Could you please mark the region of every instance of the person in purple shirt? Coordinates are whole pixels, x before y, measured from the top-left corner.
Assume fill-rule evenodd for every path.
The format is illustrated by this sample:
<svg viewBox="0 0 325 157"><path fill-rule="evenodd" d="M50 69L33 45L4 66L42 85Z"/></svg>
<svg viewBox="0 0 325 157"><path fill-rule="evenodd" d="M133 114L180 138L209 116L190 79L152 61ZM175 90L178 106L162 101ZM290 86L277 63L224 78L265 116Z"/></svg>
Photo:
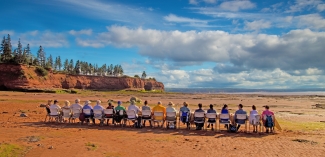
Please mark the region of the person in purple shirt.
<svg viewBox="0 0 325 157"><path fill-rule="evenodd" d="M91 110L90 114L86 113L83 114L85 114L85 118L90 118L90 120L91 118L94 125L95 123L95 122L93 118L93 107L89 104L92 103L88 100L84 102L86 103L85 104L83 108L83 112L85 109L90 109ZM87 123L90 121L87 119Z"/></svg>

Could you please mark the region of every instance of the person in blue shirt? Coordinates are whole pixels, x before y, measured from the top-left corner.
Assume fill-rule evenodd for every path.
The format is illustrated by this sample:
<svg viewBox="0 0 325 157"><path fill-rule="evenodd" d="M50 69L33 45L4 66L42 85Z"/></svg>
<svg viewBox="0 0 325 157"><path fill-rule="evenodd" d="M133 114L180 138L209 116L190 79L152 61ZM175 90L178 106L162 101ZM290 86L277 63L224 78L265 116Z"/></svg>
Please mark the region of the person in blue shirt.
<svg viewBox="0 0 325 157"><path fill-rule="evenodd" d="M202 130L203 126L204 128L204 123L200 123L195 123L196 127L196 130ZM195 110L195 112L204 112L204 113L206 112L202 109L202 105L200 102L198 105L199 109ZM205 120L205 118L198 117L194 117L195 119L195 121L203 121L204 122Z"/></svg>
<svg viewBox="0 0 325 157"><path fill-rule="evenodd" d="M211 108L208 110L207 109L207 113L215 113L217 112L213 109L213 105L211 103L209 107ZM208 122L210 122L215 123L216 121L216 119L208 119ZM208 129L210 127L210 123L209 123L207 127ZM213 124L211 124L212 128L213 131L214 129Z"/></svg>
<svg viewBox="0 0 325 157"><path fill-rule="evenodd" d="M224 105L221 111L221 114L228 114L230 118L230 114L229 113L227 104L224 104ZM230 120L228 119L221 119L219 120L228 122ZM227 124L225 124L225 128L227 128L228 130L229 125Z"/></svg>
<svg viewBox="0 0 325 157"><path fill-rule="evenodd" d="M85 109L90 109L91 113L90 111L90 115L89 113L84 113L85 117L85 118L89 118L92 119L93 124L95 124L95 122L93 118L93 107L89 104L92 103L88 100L84 102L86 103L85 104L83 108L83 113ZM87 119L87 124L89 121L89 119Z"/></svg>
<svg viewBox="0 0 325 157"><path fill-rule="evenodd" d="M238 109L235 113L235 117L234 118L235 122L237 125L237 129L238 131L241 125L239 124L245 124L245 123L247 119L247 112L242 109L243 107L243 105L241 104L238 105L239 111ZM237 115L240 114L245 114L246 116L246 120L242 119L237 119Z"/></svg>

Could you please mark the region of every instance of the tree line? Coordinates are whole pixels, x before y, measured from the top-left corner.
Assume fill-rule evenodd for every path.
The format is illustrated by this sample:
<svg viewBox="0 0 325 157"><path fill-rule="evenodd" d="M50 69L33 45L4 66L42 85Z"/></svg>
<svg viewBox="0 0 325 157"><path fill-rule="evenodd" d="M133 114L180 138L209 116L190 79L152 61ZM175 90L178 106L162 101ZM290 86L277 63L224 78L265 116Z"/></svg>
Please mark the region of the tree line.
<svg viewBox="0 0 325 157"><path fill-rule="evenodd" d="M5 63L25 64L34 66L38 66L47 69L52 69L56 71L59 71L71 74L95 75L106 76L120 76L124 74L123 69L121 65L105 64L98 66L98 64L93 64L83 61L77 60L74 65L73 59L69 59L61 60L61 56L58 56L54 59L51 54L47 57L45 52L42 46L40 46L35 57L31 52L29 43L24 49L19 39L18 43L17 48L13 50L11 43L11 38L8 33L7 37L3 37L0 48L0 62Z"/></svg>

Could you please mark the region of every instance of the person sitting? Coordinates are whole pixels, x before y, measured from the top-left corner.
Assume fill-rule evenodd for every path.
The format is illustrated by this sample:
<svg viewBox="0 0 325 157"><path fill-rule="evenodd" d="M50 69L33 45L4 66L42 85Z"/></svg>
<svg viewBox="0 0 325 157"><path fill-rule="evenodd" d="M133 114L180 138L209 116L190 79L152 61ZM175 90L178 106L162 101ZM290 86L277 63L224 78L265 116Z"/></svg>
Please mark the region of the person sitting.
<svg viewBox="0 0 325 157"><path fill-rule="evenodd" d="M166 108L163 106L161 101L160 100L154 108L153 107L152 113L153 111L154 119L154 120L163 121L162 125L161 126L162 128L165 121L166 112ZM163 112L163 116L162 117L156 116L154 114L156 112Z"/></svg>
<svg viewBox="0 0 325 157"><path fill-rule="evenodd" d="M119 101L117 103L117 107L116 105L115 110L116 114L114 120L116 123L121 123L121 120L125 118L126 116L126 109L123 105L122 107L122 103L123 102ZM120 111L123 111L123 114L121 115L120 116Z"/></svg>
<svg viewBox="0 0 325 157"><path fill-rule="evenodd" d="M174 107L174 105L171 101L170 103L169 101L168 106L166 109L166 112L173 112L177 113L177 111ZM173 128L175 128L176 124L176 116L174 117L167 117L166 115L166 120L174 121L175 120L174 124L170 126L172 127L171 128L175 127Z"/></svg>
<svg viewBox="0 0 325 157"><path fill-rule="evenodd" d="M112 124L116 123L115 122L114 118L115 120L114 116L115 112L114 107L110 101L108 104L108 107L105 109L113 109L113 114L105 114L106 119L107 118L113 118L113 120ZM107 121L107 126L109 122L109 119Z"/></svg>
<svg viewBox="0 0 325 157"><path fill-rule="evenodd" d="M148 105L147 99L145 102L144 100L144 106L142 106L142 112L145 110L147 110L151 112L151 109ZM145 128L146 120L151 119L151 115L149 116L143 116L142 114L143 124L143 125ZM151 128L152 126L151 121L149 121L150 125Z"/></svg>
<svg viewBox="0 0 325 157"><path fill-rule="evenodd" d="M242 109L243 107L243 105L241 104L238 105L239 110L236 111L235 114L234 118L235 122L236 125L237 123L237 130L239 130L239 129L241 125L241 124L245 124L246 120L247 119L243 120L245 119L237 119L237 115L240 114L245 114L247 118L247 112Z"/></svg>
<svg viewBox="0 0 325 157"><path fill-rule="evenodd" d="M230 118L230 113L229 113L227 104L224 104L224 105L221 111L221 114L228 114ZM225 122L229 122L230 119L220 119L220 120ZM227 124L225 124L225 128L227 128L228 130L229 126L228 124Z"/></svg>
<svg viewBox="0 0 325 157"><path fill-rule="evenodd" d="M131 102L128 108L128 110L132 110L135 111L135 117L130 117L128 114L128 118L136 118L134 119L138 120L138 114L140 110L138 106L134 105L137 103L133 100L131 100ZM134 127L136 123L135 122L135 121L133 121L134 123Z"/></svg>
<svg viewBox="0 0 325 157"><path fill-rule="evenodd" d="M60 103L56 100L53 101L55 102L51 105L50 106L49 108L52 109L56 109L60 112L61 111L61 107L57 104Z"/></svg>
<svg viewBox="0 0 325 157"><path fill-rule="evenodd" d="M215 113L217 112L213 109L213 105L211 103L209 107L211 108L208 110L207 109L207 113ZM210 118L209 117L208 122L213 123L215 123L216 122L216 118L212 119ZM211 124L212 126L212 130L214 130L213 124ZM211 127L210 126L210 124L208 124L207 128Z"/></svg>
<svg viewBox="0 0 325 157"><path fill-rule="evenodd" d="M204 123L195 123L196 127L196 130L202 130L202 129L204 125ZM195 116L195 112L206 112L202 109L202 105L200 102L198 105L199 109L195 110L194 114ZM204 122L205 119L201 117L194 117L195 119L193 120L197 121L201 121Z"/></svg>
<svg viewBox="0 0 325 157"><path fill-rule="evenodd" d="M64 103L65 105L61 108L64 109L69 109L70 111L70 102L67 100L66 99Z"/></svg>
<svg viewBox="0 0 325 157"><path fill-rule="evenodd" d="M93 110L100 110L101 112L101 114L94 114L94 117L101 118L103 117L101 117L103 114L104 107L101 105L101 101L99 100L95 101L97 102L95 106L94 105ZM102 123L102 119L100 119L100 123ZM95 123L95 118L94 121Z"/></svg>
<svg viewBox="0 0 325 157"><path fill-rule="evenodd" d="M269 110L269 106L267 105L266 104L265 109L262 113L261 117L263 118L263 122L266 129L266 133L273 132L274 122L274 114L273 112Z"/></svg>
<svg viewBox="0 0 325 157"><path fill-rule="evenodd" d="M259 123L256 118L257 114L258 116L258 110L257 112L256 107L254 104L252 107L252 111L250 111L249 121L251 125L252 123L253 127L253 132L257 133L257 124Z"/></svg>
<svg viewBox="0 0 325 157"><path fill-rule="evenodd" d="M56 100L54 100L54 103L49 107L50 111L53 110L57 110L57 113L54 113L50 112L50 115L53 116L59 116L56 118L59 118L55 120L60 121L61 121L61 116L62 116L61 112L62 114L61 110L62 111L60 106L57 104L60 103Z"/></svg>
<svg viewBox="0 0 325 157"><path fill-rule="evenodd" d="M189 103L185 102L183 103L183 107L180 108L181 115L180 116L181 120L183 123L184 125L186 122L187 128L189 128L189 123L190 125L189 120L189 119L191 112L192 111L188 108L188 104Z"/></svg>
<svg viewBox="0 0 325 157"><path fill-rule="evenodd" d="M75 102L75 104L72 104L70 107L72 111L75 110L80 110L81 111L83 107L82 106L81 104L80 106L80 99L76 99Z"/></svg>
<svg viewBox="0 0 325 157"><path fill-rule="evenodd" d="M86 119L87 117L87 123L89 123L89 118L93 120L92 121L95 125L95 120L93 118L93 107L89 104L92 102L88 100L86 101L85 102L85 106L84 104L83 110L88 109L90 109L91 112L89 113L84 113L85 117ZM83 124L83 121L82 122Z"/></svg>

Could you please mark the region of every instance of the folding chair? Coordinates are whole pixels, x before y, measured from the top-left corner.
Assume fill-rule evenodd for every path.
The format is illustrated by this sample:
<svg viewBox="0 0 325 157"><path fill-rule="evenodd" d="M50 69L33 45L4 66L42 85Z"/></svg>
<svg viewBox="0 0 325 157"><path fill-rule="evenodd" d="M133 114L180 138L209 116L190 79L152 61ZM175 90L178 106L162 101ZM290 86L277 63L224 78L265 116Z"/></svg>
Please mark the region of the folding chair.
<svg viewBox="0 0 325 157"><path fill-rule="evenodd" d="M94 114L94 117L93 117L95 121L96 119L100 121L100 124L98 124L102 126L103 124L103 110L99 109L95 109L97 110L93 110Z"/></svg>
<svg viewBox="0 0 325 157"><path fill-rule="evenodd" d="M86 115L91 115L91 109L83 109L83 113ZM85 116L85 122L86 120L88 125L90 122L91 117L87 117L87 119Z"/></svg>
<svg viewBox="0 0 325 157"><path fill-rule="evenodd" d="M180 124L185 122L182 121L183 116L183 112L181 110L179 113L179 120L178 127L180 130ZM186 114L186 120L185 125L186 123L188 127L186 128L189 129L190 129L189 118L189 114L190 116L189 112L185 112Z"/></svg>
<svg viewBox="0 0 325 157"><path fill-rule="evenodd" d="M218 130L220 133L221 129L220 126L221 124L228 125L228 128L230 123L230 118L229 114L220 114L219 119L219 126L218 124L219 128Z"/></svg>
<svg viewBox="0 0 325 157"><path fill-rule="evenodd" d="M115 125L114 126L116 126L117 124L121 124L119 125L123 127L123 124L125 124L125 120L126 120L124 112L124 110L117 110L115 116L114 114L115 121ZM119 121L117 121L117 118L121 118L121 120ZM117 117L120 116L122 117Z"/></svg>
<svg viewBox="0 0 325 157"><path fill-rule="evenodd" d="M250 128L251 124L254 128L254 126L259 126L259 132L263 131L260 129L262 129L261 124L260 120L261 122L260 115L255 115L255 121L249 121L248 133L249 131L250 133Z"/></svg>
<svg viewBox="0 0 325 157"><path fill-rule="evenodd" d="M49 108L46 108L45 106L46 112L46 116L44 121L45 123L48 117L50 122L50 112Z"/></svg>
<svg viewBox="0 0 325 157"><path fill-rule="evenodd" d="M149 121L151 127L152 123L151 125L152 121L151 116L151 111L149 110L143 110L142 113L142 118L141 122L143 125L146 120Z"/></svg>
<svg viewBox="0 0 325 157"><path fill-rule="evenodd" d="M213 130L217 130L215 129L216 127L217 117L217 113L206 113L207 122L206 120L207 125L212 124L214 124L214 128L211 129ZM214 121L209 121L211 119L215 121L213 122ZM207 131L207 126L206 129Z"/></svg>
<svg viewBox="0 0 325 157"><path fill-rule="evenodd" d="M155 123L158 123L158 128L160 123L160 122L164 123L164 116L163 112L154 112L153 115L153 127L152 125L153 129L155 127ZM162 123L161 127L163 125Z"/></svg>
<svg viewBox="0 0 325 157"><path fill-rule="evenodd" d="M68 119L68 123L70 123L71 116L72 114L71 113L71 109L69 109L63 108L62 111L63 112L62 116L62 120L65 124L66 120L67 119Z"/></svg>
<svg viewBox="0 0 325 157"><path fill-rule="evenodd" d="M136 114L134 110L128 110L126 111L127 115L126 122L130 125L128 126L132 126L130 124L130 121L134 121L135 123L137 116L136 118Z"/></svg>
<svg viewBox="0 0 325 157"><path fill-rule="evenodd" d="M166 129L169 129L169 125L172 123L174 126L176 130L176 125L177 127L176 123L177 119L176 114L176 112L166 112ZM175 125L173 124L175 123Z"/></svg>
<svg viewBox="0 0 325 157"><path fill-rule="evenodd" d="M108 126L109 124L109 120L112 119L112 123L113 123L114 117L114 109L104 109L104 123L106 120ZM107 117L106 115L111 115L111 117Z"/></svg>
<svg viewBox="0 0 325 157"><path fill-rule="evenodd" d="M49 120L51 121L53 117L54 118L55 118L57 123L58 122L60 121L60 114L59 109L55 108L50 108L50 116L49 114L50 118Z"/></svg>
<svg viewBox="0 0 325 157"><path fill-rule="evenodd" d="M71 122L75 123L75 121L77 118L78 120L81 112L81 110L79 109L73 109L72 111L72 115L70 119L72 119L69 121L73 121Z"/></svg>
<svg viewBox="0 0 325 157"><path fill-rule="evenodd" d="M205 119L205 112L194 112L194 123L197 124L195 123L203 124L203 130L204 128L205 122L204 117ZM202 120L197 120L197 118L202 118Z"/></svg>
<svg viewBox="0 0 325 157"><path fill-rule="evenodd" d="M236 124L245 125L245 132L247 132L247 115L245 114L238 114L237 113L236 118L235 120ZM243 123L237 123L237 120L242 120L245 122Z"/></svg>
<svg viewBox="0 0 325 157"><path fill-rule="evenodd" d="M262 131L263 133L265 128L266 129L265 125L267 116L265 115L264 114L262 121L263 128L262 126L263 130ZM270 132L276 133L275 132L275 128L274 130L275 124L275 118L272 114L273 128L272 126Z"/></svg>

